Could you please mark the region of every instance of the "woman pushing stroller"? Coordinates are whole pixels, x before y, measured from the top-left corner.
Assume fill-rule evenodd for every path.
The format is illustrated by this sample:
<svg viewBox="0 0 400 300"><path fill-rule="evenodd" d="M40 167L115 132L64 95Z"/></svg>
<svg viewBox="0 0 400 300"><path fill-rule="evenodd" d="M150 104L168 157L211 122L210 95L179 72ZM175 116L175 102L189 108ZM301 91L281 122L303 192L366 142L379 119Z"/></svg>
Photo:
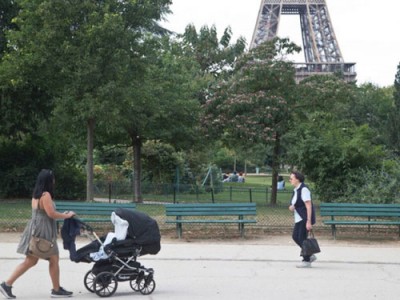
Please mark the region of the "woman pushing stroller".
<svg viewBox="0 0 400 300"><path fill-rule="evenodd" d="M28 223L23 233L16 252L26 255L23 262L17 266L8 279L0 284L0 292L8 299L13 299L17 297L12 294L12 286L18 278L31 268L37 264L39 258L32 255L29 251L29 246L32 235L33 226L35 226L35 231L37 236L50 240L54 242L54 254L47 259L49 262L49 271L52 284L51 297L55 298L66 297L71 297L73 293L64 289L60 284L59 252L56 240L57 238L57 230L56 219L67 219L72 217L76 214L72 211L63 213L56 211L55 205L53 201L55 178L53 172L47 169L43 169L38 175L34 189L31 203L32 209L32 218Z"/></svg>

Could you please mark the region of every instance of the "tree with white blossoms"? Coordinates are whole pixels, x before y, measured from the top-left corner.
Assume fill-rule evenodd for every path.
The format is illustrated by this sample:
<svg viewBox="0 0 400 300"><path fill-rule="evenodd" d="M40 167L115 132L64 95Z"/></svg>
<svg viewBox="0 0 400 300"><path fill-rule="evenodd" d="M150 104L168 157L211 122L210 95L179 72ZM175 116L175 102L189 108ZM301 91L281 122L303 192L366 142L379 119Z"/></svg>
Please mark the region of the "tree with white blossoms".
<svg viewBox="0 0 400 300"><path fill-rule="evenodd" d="M298 46L286 39L277 38L272 41L265 43L250 51L238 59L235 66L234 75L226 81L219 82L211 94L209 99L204 106L203 127L207 130L210 137L222 136L223 140L232 147L251 148L261 143L272 148L272 154L264 154L271 157L272 177L272 187L271 204L276 204L277 188L277 178L282 150L281 145L281 137L289 130L291 108L294 103L296 86L295 77L295 70L292 63L286 60L287 55L300 50Z"/></svg>

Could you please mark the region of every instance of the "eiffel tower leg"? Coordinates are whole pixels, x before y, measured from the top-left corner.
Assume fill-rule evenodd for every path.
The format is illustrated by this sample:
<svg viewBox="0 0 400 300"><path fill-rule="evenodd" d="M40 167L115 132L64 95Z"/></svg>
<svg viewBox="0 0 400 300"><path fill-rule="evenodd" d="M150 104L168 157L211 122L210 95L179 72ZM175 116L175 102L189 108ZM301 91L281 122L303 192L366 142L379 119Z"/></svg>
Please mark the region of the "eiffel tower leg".
<svg viewBox="0 0 400 300"><path fill-rule="evenodd" d="M277 36L280 18L281 15L300 15L300 22L305 59L305 63L299 63L295 64L296 70L296 80L299 81L311 75L322 74L342 73L345 80L350 81L355 81L356 75L354 67L355 63L345 63L342 56L333 28L325 0L260 0L261 3L255 28L250 46L250 48L254 48L264 42L271 40Z"/></svg>
<svg viewBox="0 0 400 300"><path fill-rule="evenodd" d="M282 4L268 4L266 0L262 0L257 20L257 23L253 35L250 47L253 48L266 41L268 41L276 37L278 29L280 16L282 8Z"/></svg>
<svg viewBox="0 0 400 300"><path fill-rule="evenodd" d="M326 5L316 4L307 4L304 13L300 14L302 31L306 62L315 62L319 63L336 62L343 62L342 56L333 28Z"/></svg>
<svg viewBox="0 0 400 300"><path fill-rule="evenodd" d="M309 21L309 16L305 13L301 13L300 16L300 22L301 26L302 38L304 50L305 61L308 62L319 62L319 57L315 56L319 54L315 46L315 42L312 37L313 37L313 29Z"/></svg>

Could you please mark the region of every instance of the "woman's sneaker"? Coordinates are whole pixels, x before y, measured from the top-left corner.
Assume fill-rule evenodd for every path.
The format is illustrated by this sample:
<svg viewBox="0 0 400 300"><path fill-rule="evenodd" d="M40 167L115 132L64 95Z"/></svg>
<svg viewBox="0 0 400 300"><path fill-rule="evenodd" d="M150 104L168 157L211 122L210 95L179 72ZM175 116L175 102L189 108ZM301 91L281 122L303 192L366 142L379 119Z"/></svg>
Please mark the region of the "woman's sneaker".
<svg viewBox="0 0 400 300"><path fill-rule="evenodd" d="M63 288L61 286L58 291L55 291L53 288L51 292L51 297L53 298L57 298L72 297L73 292L67 291Z"/></svg>
<svg viewBox="0 0 400 300"><path fill-rule="evenodd" d="M8 299L15 299L16 297L16 296L12 294L12 287L7 285L5 282L2 282L0 285L0 292Z"/></svg>

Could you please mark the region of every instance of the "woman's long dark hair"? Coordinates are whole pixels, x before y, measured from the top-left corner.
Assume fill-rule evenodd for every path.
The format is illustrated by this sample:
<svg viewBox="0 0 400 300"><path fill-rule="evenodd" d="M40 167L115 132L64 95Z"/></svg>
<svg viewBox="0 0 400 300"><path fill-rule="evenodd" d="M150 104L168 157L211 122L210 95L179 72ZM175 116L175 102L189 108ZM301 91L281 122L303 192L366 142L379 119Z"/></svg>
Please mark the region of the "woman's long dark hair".
<svg viewBox="0 0 400 300"><path fill-rule="evenodd" d="M35 186L33 192L33 198L36 199L40 199L43 193L45 192L49 192L52 198L54 198L54 180L55 178L53 173L52 170L46 169L42 169L38 175L37 178Z"/></svg>

